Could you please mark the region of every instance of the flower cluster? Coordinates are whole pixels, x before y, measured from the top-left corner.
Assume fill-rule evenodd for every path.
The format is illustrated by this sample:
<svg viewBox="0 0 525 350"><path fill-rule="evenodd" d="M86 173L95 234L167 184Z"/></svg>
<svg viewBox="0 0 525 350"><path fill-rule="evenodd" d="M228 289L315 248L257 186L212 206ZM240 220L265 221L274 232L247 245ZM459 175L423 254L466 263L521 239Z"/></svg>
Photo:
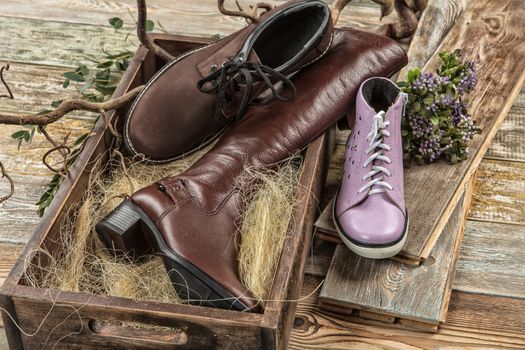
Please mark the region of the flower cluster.
<svg viewBox="0 0 525 350"><path fill-rule="evenodd" d="M408 94L408 103L406 107L406 115L402 124L402 129L405 164L415 163L420 164L433 162L441 159L445 159L452 163L456 163L467 158L468 154L468 145L476 133L481 133L481 129L477 127L468 111L468 101L465 96L474 89L477 83L477 76L474 62L462 60L460 50L451 53L441 52L439 56L443 62L436 73L423 73L418 68L408 71L407 80L399 83L400 88Z"/></svg>

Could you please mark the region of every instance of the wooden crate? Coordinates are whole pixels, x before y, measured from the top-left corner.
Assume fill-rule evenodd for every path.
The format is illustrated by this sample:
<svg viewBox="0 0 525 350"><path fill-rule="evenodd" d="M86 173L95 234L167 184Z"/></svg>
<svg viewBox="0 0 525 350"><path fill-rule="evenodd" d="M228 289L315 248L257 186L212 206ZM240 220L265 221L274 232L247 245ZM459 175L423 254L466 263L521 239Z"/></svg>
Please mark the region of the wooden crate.
<svg viewBox="0 0 525 350"><path fill-rule="evenodd" d="M297 300L302 283L304 266L311 241L313 221L322 184L328 149L329 135L322 135L306 149L300 179L299 204L290 226L291 233L287 236L269 297L269 301L263 313L249 313L186 305L162 303L30 287L23 282L28 261L36 262L35 248L47 248L51 253L61 248L57 242L61 223L72 206L82 199L85 192L91 167L97 157L106 157L113 140L111 134L103 121L99 120L91 137L21 255L1 289L1 304L9 313L2 312L9 343L12 349L62 348L89 349L93 348L124 349L171 349L176 346L189 349L224 348L250 349L254 348L275 349L285 348L288 341L297 302L282 302L278 300ZM148 81L161 66L161 62L143 47L139 47L114 96L120 96L131 89ZM208 43L208 39L170 35L155 35L156 41L174 55ZM157 327L148 329L119 326L115 321L127 322ZM129 106L112 113L111 119L124 115Z"/></svg>

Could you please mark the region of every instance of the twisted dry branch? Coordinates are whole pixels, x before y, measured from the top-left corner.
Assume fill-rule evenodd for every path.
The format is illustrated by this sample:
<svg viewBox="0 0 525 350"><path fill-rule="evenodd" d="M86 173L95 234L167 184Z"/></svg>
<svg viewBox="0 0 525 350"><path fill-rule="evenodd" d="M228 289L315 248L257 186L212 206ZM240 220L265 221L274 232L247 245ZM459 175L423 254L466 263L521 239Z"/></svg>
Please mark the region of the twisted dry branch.
<svg viewBox="0 0 525 350"><path fill-rule="evenodd" d="M417 27L418 21L417 15L427 7L428 0L372 0L381 6L381 18L389 15L395 9L399 17L399 22L384 25L379 28L379 34L385 35L394 39L401 39L409 37L413 35ZM349 4L351 0L335 0L331 6L333 23L335 26L343 9Z"/></svg>
<svg viewBox="0 0 525 350"><path fill-rule="evenodd" d="M172 61L175 57L169 53L164 49L158 45L154 43L154 42L146 31L147 11L146 0L137 0L138 17L137 22L137 35L141 43L157 56L167 62Z"/></svg>
<svg viewBox="0 0 525 350"><path fill-rule="evenodd" d="M235 1L238 8L238 10L232 10L226 9L224 4L226 0L218 0L218 8L221 13L228 16L236 17L240 17L244 18L247 22L251 23L255 23L259 21L260 16L266 12L274 8L271 4L262 2L250 6L250 11L244 9L241 5L238 0ZM259 10L263 10L263 11L259 13Z"/></svg>
<svg viewBox="0 0 525 350"><path fill-rule="evenodd" d="M10 66L10 65L8 62L6 65L1 67L0 70L0 80L6 89L8 93L9 94L0 94L0 98L3 98L14 99L14 97L11 90L9 86L5 80L4 76L4 72L9 70Z"/></svg>
<svg viewBox="0 0 525 350"><path fill-rule="evenodd" d="M0 124L17 125L47 125L57 121L69 113L75 111L86 111L98 113L101 110L107 111L117 109L134 99L143 89L145 85L141 85L121 96L104 102L91 102L79 99L74 99L64 100L57 109L41 115L12 115L0 113Z"/></svg>
<svg viewBox="0 0 525 350"><path fill-rule="evenodd" d="M0 160L0 173L1 177L0 178L4 178L8 181L10 186L10 190L8 194L4 196L0 197L0 204L5 201L12 197L14 195L15 187L14 182L10 175L8 175L4 166L2 162Z"/></svg>

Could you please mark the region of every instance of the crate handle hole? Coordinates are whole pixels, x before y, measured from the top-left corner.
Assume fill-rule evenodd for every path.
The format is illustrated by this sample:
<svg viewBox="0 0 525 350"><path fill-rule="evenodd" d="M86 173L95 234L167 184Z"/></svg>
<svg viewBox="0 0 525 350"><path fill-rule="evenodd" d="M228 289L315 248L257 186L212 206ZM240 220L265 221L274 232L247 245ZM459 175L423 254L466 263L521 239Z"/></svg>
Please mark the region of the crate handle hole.
<svg viewBox="0 0 525 350"><path fill-rule="evenodd" d="M161 343L179 345L186 345L188 342L187 327L177 328L158 326L147 326L141 323L133 322L128 322L124 323L119 321L91 320L88 323L89 330L95 334L106 337L113 337Z"/></svg>

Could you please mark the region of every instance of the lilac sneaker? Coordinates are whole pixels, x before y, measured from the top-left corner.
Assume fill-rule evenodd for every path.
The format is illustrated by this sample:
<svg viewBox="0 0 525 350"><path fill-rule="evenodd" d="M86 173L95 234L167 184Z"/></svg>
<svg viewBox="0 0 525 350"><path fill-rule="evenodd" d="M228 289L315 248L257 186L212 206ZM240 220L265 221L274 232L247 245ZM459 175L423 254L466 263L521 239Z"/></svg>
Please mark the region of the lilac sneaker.
<svg viewBox="0 0 525 350"><path fill-rule="evenodd" d="M377 77L366 80L360 87L356 102L356 121L346 146L344 173L341 186L336 198L333 210L333 219L341 239L354 253L367 258L381 259L394 256L404 247L408 229L408 216L405 208L403 181L403 156L401 130L401 122L407 97L391 80Z"/></svg>

